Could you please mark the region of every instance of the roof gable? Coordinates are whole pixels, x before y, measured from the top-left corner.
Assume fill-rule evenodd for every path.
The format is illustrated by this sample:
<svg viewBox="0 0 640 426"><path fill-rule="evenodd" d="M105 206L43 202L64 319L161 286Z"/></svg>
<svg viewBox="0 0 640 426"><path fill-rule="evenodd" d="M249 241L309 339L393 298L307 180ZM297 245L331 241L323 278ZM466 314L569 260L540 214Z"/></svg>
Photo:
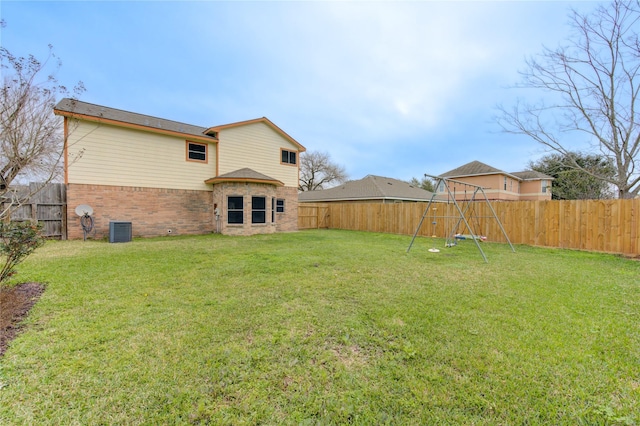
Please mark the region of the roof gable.
<svg viewBox="0 0 640 426"><path fill-rule="evenodd" d="M232 123L210 127L203 132L206 134L218 134L222 130L237 127L249 125L257 123L263 123L272 129L281 136L297 147L298 151L302 152L306 151L306 148L272 122L266 117L262 117L260 118Z"/></svg>

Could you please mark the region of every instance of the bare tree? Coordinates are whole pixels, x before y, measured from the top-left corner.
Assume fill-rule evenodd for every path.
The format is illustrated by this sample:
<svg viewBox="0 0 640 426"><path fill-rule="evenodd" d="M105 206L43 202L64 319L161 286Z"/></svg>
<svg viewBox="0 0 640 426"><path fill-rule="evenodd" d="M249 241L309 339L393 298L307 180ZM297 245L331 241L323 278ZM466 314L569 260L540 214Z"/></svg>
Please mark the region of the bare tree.
<svg viewBox="0 0 640 426"><path fill-rule="evenodd" d="M530 104L520 101L510 109L499 106L498 122L507 133L527 135L568 161L566 165L586 173L616 187L618 198L632 198L638 195L640 187L640 102L638 97L640 88L640 45L638 31L640 27L640 2L636 0L616 0L599 5L591 14L581 14L574 10L570 13L570 24L575 32L566 45L553 50L545 48L541 54L526 61L526 70L521 73L523 80L517 87L539 89L549 94L549 103ZM575 150L563 136L576 132L586 136L585 140L591 144L591 152L601 155L613 163L615 170L613 175L584 167L570 153Z"/></svg>
<svg viewBox="0 0 640 426"><path fill-rule="evenodd" d="M16 57L4 47L0 47L0 64L3 75L2 88L0 94L0 200L0 220L9 217L12 209L34 194L25 194L21 195L10 186L29 180L47 183L60 176L62 166L63 144L62 121L52 113L58 95L68 95L68 90L58 82L54 74L44 75L50 60L55 60L54 73L61 64L49 45L50 52L47 61L41 62L32 55L25 57ZM85 90L80 82L74 89L74 96Z"/></svg>
<svg viewBox="0 0 640 426"><path fill-rule="evenodd" d="M345 182L348 176L343 166L338 165L332 162L329 154L325 152L311 151L306 151L300 155L300 168L299 191L309 191L323 189L332 184L339 184Z"/></svg>

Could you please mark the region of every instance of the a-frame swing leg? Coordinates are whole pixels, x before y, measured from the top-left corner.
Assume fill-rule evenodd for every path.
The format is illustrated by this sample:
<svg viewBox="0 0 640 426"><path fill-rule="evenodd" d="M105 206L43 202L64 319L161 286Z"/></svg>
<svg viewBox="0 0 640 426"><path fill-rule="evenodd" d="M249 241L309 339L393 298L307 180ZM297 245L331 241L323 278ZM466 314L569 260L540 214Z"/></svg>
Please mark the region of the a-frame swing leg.
<svg viewBox="0 0 640 426"><path fill-rule="evenodd" d="M489 201L487 196L486 195L486 194L482 188L480 188L481 191L490 210L491 210L492 214L498 225L502 233L510 247L513 253L514 252L515 254L515 249L512 244L504 228L493 207Z"/></svg>
<svg viewBox="0 0 640 426"><path fill-rule="evenodd" d="M428 214L430 206L433 202L433 198L435 197L435 192L427 204L427 205L422 216L416 229L414 233L411 241L407 249L407 253L409 252L412 246L421 227L423 223L425 218Z"/></svg>

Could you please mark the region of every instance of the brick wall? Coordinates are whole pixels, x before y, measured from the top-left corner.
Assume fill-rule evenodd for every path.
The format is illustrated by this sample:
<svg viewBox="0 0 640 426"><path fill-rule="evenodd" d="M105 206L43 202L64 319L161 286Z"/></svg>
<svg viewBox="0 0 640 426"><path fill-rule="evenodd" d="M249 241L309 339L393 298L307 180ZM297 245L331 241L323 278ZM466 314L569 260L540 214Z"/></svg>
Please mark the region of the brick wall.
<svg viewBox="0 0 640 426"><path fill-rule="evenodd" d="M227 235L247 235L276 233L276 226L271 220L271 200L276 194L276 187L272 185L257 183L233 182L224 182L214 185L213 193L213 202L220 210L220 217L219 224L221 229L221 233ZM228 196L242 196L244 200L243 211L243 224L229 224L227 220L228 216ZM252 196L266 197L266 223L256 224L252 224Z"/></svg>
<svg viewBox="0 0 640 426"><path fill-rule="evenodd" d="M284 200L285 205L285 209L284 213L277 213L276 221L277 231L282 232L298 231L298 189L290 187L278 187L276 197Z"/></svg>
<svg viewBox="0 0 640 426"><path fill-rule="evenodd" d="M210 191L163 189L117 186L72 184L67 184L67 230L69 239L79 239L84 237L80 223L80 219L75 213L75 208L81 204L87 204L93 208L94 230L89 237L99 239L109 236L109 221L132 221L132 231L134 237L140 236L147 237L174 234L202 234L214 232L214 217Z"/></svg>
<svg viewBox="0 0 640 426"><path fill-rule="evenodd" d="M291 231L297 230L297 188L278 187L268 184L244 182L224 182L214 185L213 191L213 202L220 210L220 216L218 224L221 233L227 235L249 235ZM243 224L231 224L227 223L228 213L228 196L242 196L244 200L243 211ZM266 224L252 224L252 200L253 196L266 197ZM281 213L275 213L275 224L272 220L272 199L285 199L285 211Z"/></svg>

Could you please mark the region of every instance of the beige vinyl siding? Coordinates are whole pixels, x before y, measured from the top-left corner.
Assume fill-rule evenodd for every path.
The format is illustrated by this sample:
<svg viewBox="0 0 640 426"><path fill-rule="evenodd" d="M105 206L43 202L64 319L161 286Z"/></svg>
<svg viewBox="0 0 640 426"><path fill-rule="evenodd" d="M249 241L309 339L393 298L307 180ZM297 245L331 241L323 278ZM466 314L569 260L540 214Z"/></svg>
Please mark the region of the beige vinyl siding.
<svg viewBox="0 0 640 426"><path fill-rule="evenodd" d="M246 167L283 182L285 186L298 187L298 174L299 154L298 152L296 165L281 164L281 148L297 152L298 148L265 123L260 122L221 130L219 134L219 154L220 158L219 173L224 174Z"/></svg>
<svg viewBox="0 0 640 426"><path fill-rule="evenodd" d="M215 176L216 154L215 145L208 144L208 163L186 161L186 138L182 138L102 124L81 121L78 126L70 129L68 153L68 183L94 184L124 186L197 190L211 190L210 186L205 184L205 180Z"/></svg>

